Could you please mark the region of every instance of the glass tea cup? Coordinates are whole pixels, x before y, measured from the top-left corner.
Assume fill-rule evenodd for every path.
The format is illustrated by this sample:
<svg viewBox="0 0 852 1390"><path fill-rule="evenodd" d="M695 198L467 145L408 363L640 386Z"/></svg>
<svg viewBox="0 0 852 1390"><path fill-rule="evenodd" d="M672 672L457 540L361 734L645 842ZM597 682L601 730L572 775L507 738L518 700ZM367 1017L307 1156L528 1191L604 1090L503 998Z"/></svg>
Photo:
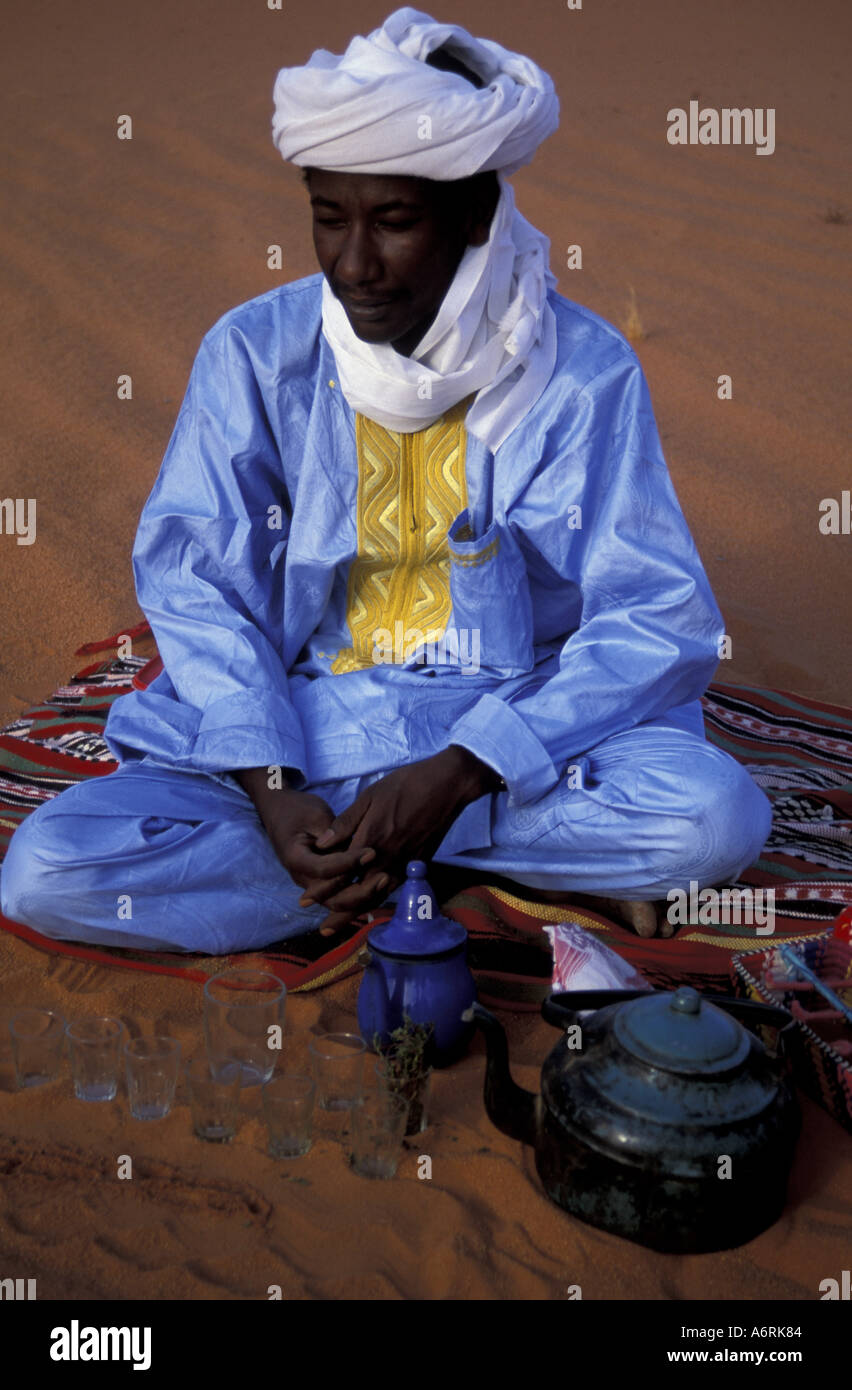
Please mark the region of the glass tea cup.
<svg viewBox="0 0 852 1390"><path fill-rule="evenodd" d="M357 1103L362 1093L366 1047L364 1040L357 1034L332 1032L318 1035L311 1040L309 1048L317 1091L317 1100L322 1109L334 1111L352 1109Z"/></svg>
<svg viewBox="0 0 852 1390"><path fill-rule="evenodd" d="M311 1149L312 1118L316 1089L313 1077L294 1074L278 1074L262 1087L263 1110L269 1134L269 1153L271 1157L287 1159L302 1156Z"/></svg>
<svg viewBox="0 0 852 1390"><path fill-rule="evenodd" d="M220 1067L218 1074L213 1072L208 1057L191 1058L186 1064L185 1073L189 1094L193 1133L199 1138L209 1142L229 1142L236 1134L242 1074L240 1065L236 1062Z"/></svg>
<svg viewBox="0 0 852 1390"><path fill-rule="evenodd" d="M350 1164L355 1173L363 1177L386 1179L392 1178L396 1173L409 1113L407 1102L403 1097L381 1084L376 1084L365 1090L351 1114L351 1147Z"/></svg>
<svg viewBox="0 0 852 1390"><path fill-rule="evenodd" d="M427 1065L413 1075L402 1074L394 1065L392 1060L384 1058L376 1064L374 1069L378 1085L400 1096L407 1106L406 1136L417 1134L428 1128L428 1105L432 1068Z"/></svg>
<svg viewBox="0 0 852 1390"><path fill-rule="evenodd" d="M120 1044L124 1029L120 1020L109 1017L79 1019L66 1024L66 1035L70 1043L72 1073L76 1098L86 1101L111 1101L117 1094L120 1060Z"/></svg>
<svg viewBox="0 0 852 1390"><path fill-rule="evenodd" d="M147 1120L163 1118L169 1113L176 1089L181 1046L178 1040L167 1037L142 1037L130 1040L124 1047L127 1087L131 1116L136 1119Z"/></svg>
<svg viewBox="0 0 852 1390"><path fill-rule="evenodd" d="M54 1011L35 1008L24 1008L15 1013L9 1023L16 1080L18 1087L22 1089L50 1082L60 1074L65 1040L65 1019Z"/></svg>
<svg viewBox="0 0 852 1390"><path fill-rule="evenodd" d="M232 969L209 978L204 987L204 1029L208 1056L214 1075L226 1073L233 1061L240 1065L242 1086L261 1084L272 1078L280 1049L280 1031L284 1024L286 988L282 980L270 972L251 969Z"/></svg>

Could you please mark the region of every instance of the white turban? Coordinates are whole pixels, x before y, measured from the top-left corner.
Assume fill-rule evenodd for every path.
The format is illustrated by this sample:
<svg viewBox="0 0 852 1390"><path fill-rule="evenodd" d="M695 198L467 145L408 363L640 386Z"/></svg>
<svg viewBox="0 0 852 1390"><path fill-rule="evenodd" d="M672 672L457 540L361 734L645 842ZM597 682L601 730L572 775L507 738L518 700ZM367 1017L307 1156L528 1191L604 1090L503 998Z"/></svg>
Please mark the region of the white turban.
<svg viewBox="0 0 852 1390"><path fill-rule="evenodd" d="M546 294L557 282L549 267L549 240L519 214L507 175L530 161L538 145L557 128L559 106L551 78L529 59L406 6L366 37L354 37L342 57L319 49L303 67L281 69L274 86L273 140L283 157L299 165L335 171L449 181L496 169L500 193L486 245L467 248L432 324L411 355L401 355L388 343L371 344L357 337L341 302L324 280L322 328L334 352L342 393L352 408L401 433L421 430L473 391L477 393L465 419L466 428L494 451L525 417L551 378L556 358L556 322ZM461 75L432 68L424 59L442 47L485 82L480 90Z"/></svg>
<svg viewBox="0 0 852 1390"><path fill-rule="evenodd" d="M509 175L530 161L538 145L558 127L559 104L551 78L528 58L487 39L476 39L458 25L438 23L421 11L404 6L366 37L355 36L342 57L320 48L303 67L281 69L274 87L273 139L283 158L296 164L346 172L411 176L444 181L462 179L484 170L499 170ZM445 47L486 84L480 90L461 75L437 70L424 62L437 48Z"/></svg>

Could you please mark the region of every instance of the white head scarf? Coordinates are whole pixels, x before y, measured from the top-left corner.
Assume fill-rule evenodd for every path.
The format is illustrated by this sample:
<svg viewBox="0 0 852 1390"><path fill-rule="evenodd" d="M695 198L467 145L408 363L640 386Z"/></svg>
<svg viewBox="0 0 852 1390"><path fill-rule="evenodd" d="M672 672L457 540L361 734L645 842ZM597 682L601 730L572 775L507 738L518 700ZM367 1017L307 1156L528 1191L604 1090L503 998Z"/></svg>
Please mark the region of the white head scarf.
<svg viewBox="0 0 852 1390"><path fill-rule="evenodd" d="M529 162L539 144L557 128L559 106L551 78L529 59L406 6L366 37L354 37L342 57L318 49L304 67L280 70L274 88L273 138L283 157L299 165L350 172L408 176L441 181L463 179L490 168L498 171L500 194L486 245L466 249L433 323L410 356L401 355L389 344L369 344L358 337L326 278L323 287L323 330L334 352L342 391L350 406L390 429L405 432L419 431L472 391L477 393L466 418L466 428L495 450L530 410L550 379L556 357L556 324L545 295L557 282L549 267L550 241L519 214L506 176ZM487 84L478 90L465 77L433 68L424 60L439 47L449 51Z"/></svg>

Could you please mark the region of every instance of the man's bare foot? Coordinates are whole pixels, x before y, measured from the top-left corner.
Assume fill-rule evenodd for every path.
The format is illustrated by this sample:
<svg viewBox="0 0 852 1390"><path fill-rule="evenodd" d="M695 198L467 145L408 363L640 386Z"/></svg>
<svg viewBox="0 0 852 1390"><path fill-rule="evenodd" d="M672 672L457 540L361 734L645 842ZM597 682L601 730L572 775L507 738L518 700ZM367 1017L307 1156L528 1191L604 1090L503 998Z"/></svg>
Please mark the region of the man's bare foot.
<svg viewBox="0 0 852 1390"><path fill-rule="evenodd" d="M667 902L623 900L601 898L595 900L600 902L608 913L615 916L629 926L642 938L650 938L654 936L669 937L673 934L673 924L667 920L666 913Z"/></svg>
<svg viewBox="0 0 852 1390"><path fill-rule="evenodd" d="M594 895L532 890L537 901L569 903L588 907L605 915L615 918L631 928L643 939L655 936L672 937L674 930L673 924L666 917L667 901L640 901L616 899Z"/></svg>
<svg viewBox="0 0 852 1390"><path fill-rule="evenodd" d="M503 888L514 894L520 893L535 901L583 905L623 922L643 938L673 936L675 926L666 919L668 901L643 901L625 900L570 892L530 889L502 876L432 863L430 867L430 882L441 907L452 896L469 885L486 883Z"/></svg>

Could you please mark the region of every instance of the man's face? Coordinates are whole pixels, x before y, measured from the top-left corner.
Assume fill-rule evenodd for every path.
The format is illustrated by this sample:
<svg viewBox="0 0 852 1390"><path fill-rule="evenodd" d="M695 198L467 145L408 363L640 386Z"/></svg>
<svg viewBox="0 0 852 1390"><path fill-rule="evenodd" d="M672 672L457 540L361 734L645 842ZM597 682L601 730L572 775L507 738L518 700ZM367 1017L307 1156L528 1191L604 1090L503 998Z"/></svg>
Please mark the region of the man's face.
<svg viewBox="0 0 852 1390"><path fill-rule="evenodd" d="M313 214L313 234L317 258L334 294L341 300L355 334L368 343L391 343L399 353L408 354L416 347L437 313L467 245L481 245L487 240L490 221L477 206L451 199L439 183L410 177L358 174L312 169L307 176Z"/></svg>

